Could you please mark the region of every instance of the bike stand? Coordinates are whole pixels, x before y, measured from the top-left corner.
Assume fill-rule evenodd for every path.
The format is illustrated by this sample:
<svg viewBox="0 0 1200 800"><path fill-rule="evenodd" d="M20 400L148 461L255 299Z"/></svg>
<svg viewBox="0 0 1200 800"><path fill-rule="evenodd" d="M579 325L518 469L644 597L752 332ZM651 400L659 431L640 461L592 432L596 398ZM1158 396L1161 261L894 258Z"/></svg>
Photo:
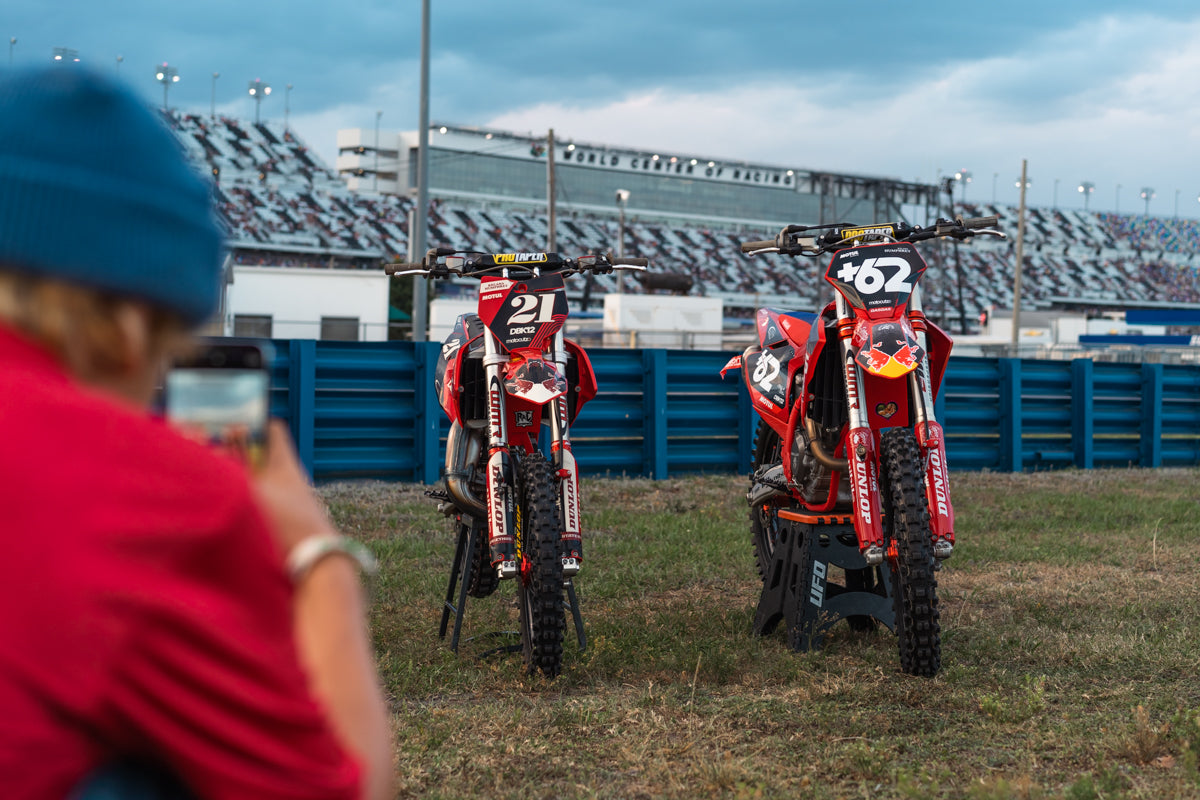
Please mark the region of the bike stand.
<svg viewBox="0 0 1200 800"><path fill-rule="evenodd" d="M859 551L851 517L814 515L793 509L780 509L778 536L754 620L754 633L760 636L769 635L781 620L785 622L788 646L795 652L819 650L826 631L840 620L847 619L856 630L869 628L873 619L894 630L894 615L890 572L886 564L871 569ZM831 581L830 567L841 567L845 583Z"/></svg>
<svg viewBox="0 0 1200 800"><path fill-rule="evenodd" d="M439 638L444 639L448 628L450 615L454 614L454 624L450 645L452 651L457 653L461 630L468 594L467 571L474 558L475 539L468 526L463 526L460 530L449 578L439 629ZM579 653L586 650L587 641L577 595L571 578L563 580L577 637ZM521 651L520 643L493 648L480 654L478 658L484 658L494 654ZM514 630L484 634L490 637L521 635ZM454 596L458 588L457 603Z"/></svg>

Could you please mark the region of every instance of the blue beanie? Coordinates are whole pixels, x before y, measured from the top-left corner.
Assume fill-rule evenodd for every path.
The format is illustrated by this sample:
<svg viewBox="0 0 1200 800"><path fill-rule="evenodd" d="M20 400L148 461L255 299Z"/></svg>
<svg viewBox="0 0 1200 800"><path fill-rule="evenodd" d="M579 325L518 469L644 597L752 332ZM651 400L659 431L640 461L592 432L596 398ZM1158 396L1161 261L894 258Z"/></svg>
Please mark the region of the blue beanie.
<svg viewBox="0 0 1200 800"><path fill-rule="evenodd" d="M198 324L214 314L219 300L222 234L214 213L209 185L187 160L181 146L161 118L126 88L75 65L11 72L0 78L0 268L59 279L139 300L175 313L189 324Z"/></svg>

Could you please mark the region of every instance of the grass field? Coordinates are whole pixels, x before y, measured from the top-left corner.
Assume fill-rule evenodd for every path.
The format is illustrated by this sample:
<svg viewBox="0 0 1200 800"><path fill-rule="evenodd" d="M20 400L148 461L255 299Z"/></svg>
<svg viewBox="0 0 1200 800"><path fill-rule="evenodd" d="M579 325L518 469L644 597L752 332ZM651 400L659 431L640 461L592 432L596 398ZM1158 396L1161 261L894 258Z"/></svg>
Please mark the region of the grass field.
<svg viewBox="0 0 1200 800"><path fill-rule="evenodd" d="M959 546L939 577L944 670L933 680L900 674L895 637L886 630L855 634L843 623L832 630L821 653L791 653L781 632L757 639L750 630L760 589L749 541L743 477L723 476L669 480L588 480L583 487L587 564L577 583L590 642L581 654L569 635L562 676L555 680L526 676L518 654L476 659L495 639L464 641L457 656L435 635L453 547L449 524L416 486L374 484L325 486L322 493L343 529L369 543L385 565L373 584L372 626L395 721L399 792L403 797L596 798L1171 798L1200 797L1200 472L1123 470L1012 475L955 473L952 478ZM468 602L464 638L516 628L516 604L511 585L490 598Z"/></svg>

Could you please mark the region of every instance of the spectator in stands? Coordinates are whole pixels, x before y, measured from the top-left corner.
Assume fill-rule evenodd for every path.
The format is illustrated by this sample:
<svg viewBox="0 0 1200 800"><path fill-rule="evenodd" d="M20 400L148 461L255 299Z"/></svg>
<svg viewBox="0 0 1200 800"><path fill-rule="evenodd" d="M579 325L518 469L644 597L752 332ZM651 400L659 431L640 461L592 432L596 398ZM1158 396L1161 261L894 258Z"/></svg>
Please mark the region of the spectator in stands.
<svg viewBox="0 0 1200 800"><path fill-rule="evenodd" d="M265 465L253 475L241 462L175 432L146 412L163 359L217 307L221 242L207 186L191 168L167 128L133 94L84 69L9 72L0 79L0 461L0 505L4 510L5 578L0 584L0 777L6 799L65 797L98 769L133 758L135 782L160 769L205 798L390 798L393 771L387 717L371 655L352 546L335 531L307 482L284 427L271 428Z"/></svg>

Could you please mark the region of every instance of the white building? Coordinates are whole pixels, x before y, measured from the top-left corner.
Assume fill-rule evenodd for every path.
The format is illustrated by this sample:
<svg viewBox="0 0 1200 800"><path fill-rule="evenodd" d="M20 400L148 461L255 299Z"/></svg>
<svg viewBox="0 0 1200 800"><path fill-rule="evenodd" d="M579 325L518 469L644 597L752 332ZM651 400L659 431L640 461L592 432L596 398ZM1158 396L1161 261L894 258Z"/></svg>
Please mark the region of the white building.
<svg viewBox="0 0 1200 800"><path fill-rule="evenodd" d="M232 335L273 338L324 339L359 341L383 341L387 339L389 278L383 271L273 267L234 266L232 284L227 287L225 331Z"/></svg>

